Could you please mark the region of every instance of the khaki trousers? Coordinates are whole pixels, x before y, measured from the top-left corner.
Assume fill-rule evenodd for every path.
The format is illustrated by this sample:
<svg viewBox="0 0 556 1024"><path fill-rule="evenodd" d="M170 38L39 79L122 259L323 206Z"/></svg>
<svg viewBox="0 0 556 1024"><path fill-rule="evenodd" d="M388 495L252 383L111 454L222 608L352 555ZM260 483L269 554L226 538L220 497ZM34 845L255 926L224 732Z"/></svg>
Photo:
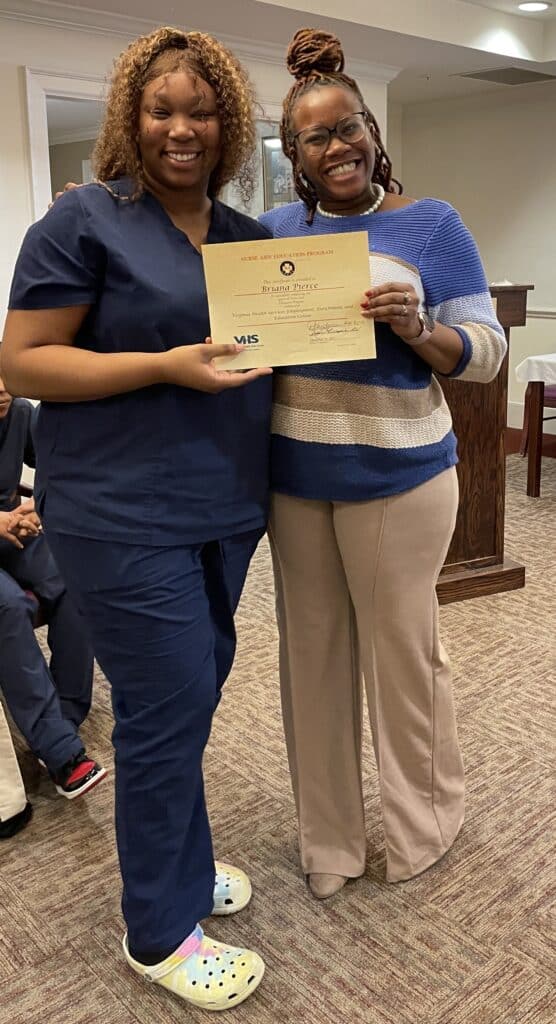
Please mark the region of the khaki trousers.
<svg viewBox="0 0 556 1024"><path fill-rule="evenodd" d="M24 810L27 801L22 779L14 749L9 728L1 702L0 705L0 821L5 821Z"/></svg>
<svg viewBox="0 0 556 1024"><path fill-rule="evenodd" d="M454 528L458 499L457 471L453 467L407 493L360 503L313 501L274 494L269 531L276 579L282 707L290 768L298 815L302 866L305 873L328 872L355 878L364 872L366 844L361 777L361 668L364 676L378 773L389 882L405 880L427 869L449 849L462 825L464 814L464 778L454 715L449 661L439 639L435 586Z"/></svg>

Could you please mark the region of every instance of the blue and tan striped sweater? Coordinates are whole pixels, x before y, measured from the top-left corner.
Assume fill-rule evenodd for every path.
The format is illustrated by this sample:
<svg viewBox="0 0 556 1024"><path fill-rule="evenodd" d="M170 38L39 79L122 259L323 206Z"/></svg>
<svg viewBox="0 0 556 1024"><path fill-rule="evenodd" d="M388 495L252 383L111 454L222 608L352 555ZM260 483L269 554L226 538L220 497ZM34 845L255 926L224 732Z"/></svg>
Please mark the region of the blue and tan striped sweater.
<svg viewBox="0 0 556 1024"><path fill-rule="evenodd" d="M441 388L429 365L385 324L376 324L377 359L282 368L275 371L272 437L272 489L307 499L346 501L363 500L399 493L417 486L458 461L450 413ZM395 281L413 285L425 309L434 319L457 330L463 340L463 354L451 376L470 381L489 382L497 373L507 348L504 333L496 318L476 244L457 213L448 203L424 198L398 210L334 219L316 214L312 225L306 224L306 210L302 202L292 204L264 213L259 220L277 237L291 237L357 230L368 230L372 285Z"/></svg>

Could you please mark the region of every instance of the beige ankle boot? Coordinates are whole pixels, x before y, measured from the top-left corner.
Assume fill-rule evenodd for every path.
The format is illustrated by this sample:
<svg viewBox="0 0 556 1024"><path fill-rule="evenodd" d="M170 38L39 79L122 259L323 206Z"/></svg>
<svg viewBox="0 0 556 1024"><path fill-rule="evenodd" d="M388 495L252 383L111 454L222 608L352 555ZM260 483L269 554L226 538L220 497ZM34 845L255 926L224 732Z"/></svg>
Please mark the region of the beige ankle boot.
<svg viewBox="0 0 556 1024"><path fill-rule="evenodd" d="M308 877L308 881L309 887L314 896L320 899L325 899L332 896L342 889L348 880L345 876L329 873L311 873Z"/></svg>

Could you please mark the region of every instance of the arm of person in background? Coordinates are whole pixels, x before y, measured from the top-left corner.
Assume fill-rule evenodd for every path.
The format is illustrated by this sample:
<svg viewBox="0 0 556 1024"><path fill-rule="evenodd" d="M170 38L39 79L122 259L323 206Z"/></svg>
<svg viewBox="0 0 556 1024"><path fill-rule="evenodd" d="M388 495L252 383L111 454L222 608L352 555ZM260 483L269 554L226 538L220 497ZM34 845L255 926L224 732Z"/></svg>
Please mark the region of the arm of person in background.
<svg viewBox="0 0 556 1024"><path fill-rule="evenodd" d="M36 469L36 459L34 439L34 433L37 427L39 412L39 406L33 406L29 417L23 457L24 464L30 468Z"/></svg>
<svg viewBox="0 0 556 1024"><path fill-rule="evenodd" d="M63 191L56 191L54 198L48 205L48 209L50 209L55 201L59 199L68 191L82 187L84 183L67 182L64 186Z"/></svg>
<svg viewBox="0 0 556 1024"><path fill-rule="evenodd" d="M1 373L11 394L59 402L89 401L131 391L154 384L173 384L211 393L242 386L273 371L267 368L242 372L219 371L214 361L217 356L240 354L242 345L198 343L155 353L145 352L99 353L72 345L96 296L105 254L93 236L79 198L79 189L73 189L56 202L46 215L27 232L16 267L1 350Z"/></svg>

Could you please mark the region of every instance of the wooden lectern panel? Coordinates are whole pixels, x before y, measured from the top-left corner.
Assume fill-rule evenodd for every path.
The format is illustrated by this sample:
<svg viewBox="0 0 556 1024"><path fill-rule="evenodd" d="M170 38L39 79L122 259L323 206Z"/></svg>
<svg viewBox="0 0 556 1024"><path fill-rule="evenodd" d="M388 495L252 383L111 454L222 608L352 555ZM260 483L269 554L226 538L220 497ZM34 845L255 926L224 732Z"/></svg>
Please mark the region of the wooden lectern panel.
<svg viewBox="0 0 556 1024"><path fill-rule="evenodd" d="M496 378L489 385L439 378L451 412L458 444L459 463L457 469L460 488L460 502L454 534L437 587L438 600L442 603L518 588L524 586L524 567L504 557L505 461L504 436L507 412L508 354ZM527 292L532 285L492 287L491 292L497 306L497 313L509 343L510 327L525 324Z"/></svg>
<svg viewBox="0 0 556 1024"><path fill-rule="evenodd" d="M496 530L499 516L497 508L501 482L499 478L500 454L500 434L491 425L497 424L500 399L499 388L470 383L458 385L457 380L441 382L451 413L458 442L458 454L460 461L457 468L460 488L460 502L456 526L446 561L447 565L479 560L486 564L503 558L503 539Z"/></svg>

